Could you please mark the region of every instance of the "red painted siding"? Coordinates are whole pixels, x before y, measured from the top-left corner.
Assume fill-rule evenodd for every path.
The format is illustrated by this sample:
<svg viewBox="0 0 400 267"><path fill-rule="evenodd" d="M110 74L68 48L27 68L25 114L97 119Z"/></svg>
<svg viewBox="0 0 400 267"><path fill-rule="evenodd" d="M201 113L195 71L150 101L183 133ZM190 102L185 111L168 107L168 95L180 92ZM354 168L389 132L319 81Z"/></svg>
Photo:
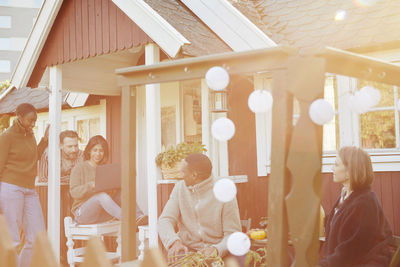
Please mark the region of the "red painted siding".
<svg viewBox="0 0 400 267"><path fill-rule="evenodd" d="M254 114L247 108L247 99L252 90L253 85L245 79L234 77L232 79L228 102L229 102L229 110L228 117L233 120L236 126L235 136L228 142L229 154L229 171L230 175L237 175L246 174L248 177L248 183L244 184L238 184L238 192L237 196L241 217L243 219L252 218L252 227L257 227L261 217L267 216L268 198L268 177L257 177L255 129L255 121ZM400 235L400 172L376 172L373 188L381 202L384 212L390 224L395 235ZM121 125L120 102L120 97L111 97L107 99L107 137L110 142L113 161L120 161L120 129ZM322 204L326 213L330 211L340 192L341 185L332 182L332 174L322 174ZM174 185L158 185L158 214L160 215L163 207L168 199Z"/></svg>
<svg viewBox="0 0 400 267"><path fill-rule="evenodd" d="M70 62L113 52L152 42L150 38L110 0L71 0L64 1L62 5L44 46L28 83L29 87L36 87L40 80L46 67Z"/></svg>
<svg viewBox="0 0 400 267"><path fill-rule="evenodd" d="M121 152L120 148L121 144L121 97L118 96L106 97L106 136L109 143L110 149L110 161L113 163L121 163Z"/></svg>

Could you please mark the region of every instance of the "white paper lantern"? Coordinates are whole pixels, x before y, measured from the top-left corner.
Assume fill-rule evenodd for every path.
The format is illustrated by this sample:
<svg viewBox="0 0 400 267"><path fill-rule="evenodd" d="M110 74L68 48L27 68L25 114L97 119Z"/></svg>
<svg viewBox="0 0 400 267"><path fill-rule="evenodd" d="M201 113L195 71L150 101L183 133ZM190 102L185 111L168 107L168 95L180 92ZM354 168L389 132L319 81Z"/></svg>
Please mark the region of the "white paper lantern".
<svg viewBox="0 0 400 267"><path fill-rule="evenodd" d="M216 91L224 90L228 85L229 83L229 74L224 68L217 66L210 68L207 72L205 76L206 82L209 88Z"/></svg>
<svg viewBox="0 0 400 267"><path fill-rule="evenodd" d="M254 90L250 95L248 99L248 105L251 111L255 113L264 113L270 111L272 107L273 102L273 98L270 92L265 90Z"/></svg>
<svg viewBox="0 0 400 267"><path fill-rule="evenodd" d="M330 103L323 99L317 99L310 105L309 110L309 115L312 121L318 125L322 125L332 120L334 116L334 110L331 105Z"/></svg>
<svg viewBox="0 0 400 267"><path fill-rule="evenodd" d="M211 129L213 137L218 140L221 141L226 141L232 138L235 132L235 126L233 122L229 119L225 117L221 117L223 118L219 118L213 122Z"/></svg>
<svg viewBox="0 0 400 267"><path fill-rule="evenodd" d="M245 234L241 232L235 232L230 235L227 240L227 247L230 253L236 256L242 256L246 254L249 251L251 243L249 237Z"/></svg>
<svg viewBox="0 0 400 267"><path fill-rule="evenodd" d="M370 86L365 86L360 90L355 92L354 95L350 96L349 99L348 103L351 109L355 112L359 114L362 114L368 112L371 108L375 106L379 103L381 98L380 91Z"/></svg>
<svg viewBox="0 0 400 267"><path fill-rule="evenodd" d="M225 203L231 201L235 198L237 191L237 190L236 186L232 180L227 178L223 178L215 182L213 189L213 191L215 198L221 202Z"/></svg>
<svg viewBox="0 0 400 267"><path fill-rule="evenodd" d="M366 102L363 103L369 108L371 108L379 104L381 98L380 91L377 89L373 87L369 86L364 86L360 91L361 95L366 99L362 99Z"/></svg>

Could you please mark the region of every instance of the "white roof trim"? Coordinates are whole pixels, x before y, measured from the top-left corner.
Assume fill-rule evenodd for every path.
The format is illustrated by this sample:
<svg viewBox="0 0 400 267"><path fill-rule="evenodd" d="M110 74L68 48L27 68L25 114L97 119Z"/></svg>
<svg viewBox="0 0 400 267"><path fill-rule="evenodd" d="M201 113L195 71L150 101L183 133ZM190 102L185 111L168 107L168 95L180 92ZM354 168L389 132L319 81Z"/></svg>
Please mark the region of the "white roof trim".
<svg viewBox="0 0 400 267"><path fill-rule="evenodd" d="M10 92L15 88L15 86L11 84L9 87L0 94L0 101Z"/></svg>
<svg viewBox="0 0 400 267"><path fill-rule="evenodd" d="M32 73L35 65L37 61L45 42L63 1L61 0L52 0L54 1L45 0L39 12L37 19L29 36L11 78L11 83L17 88L26 87L28 80Z"/></svg>
<svg viewBox="0 0 400 267"><path fill-rule="evenodd" d="M276 43L271 39L247 18L226 0L180 0L193 12L213 31L229 46L235 51L242 51L263 48L267 48L276 46Z"/></svg>
<svg viewBox="0 0 400 267"><path fill-rule="evenodd" d="M142 0L111 0L133 21L164 51L171 57L175 57L184 44L191 44L188 40L172 26L154 10L146 3Z"/></svg>

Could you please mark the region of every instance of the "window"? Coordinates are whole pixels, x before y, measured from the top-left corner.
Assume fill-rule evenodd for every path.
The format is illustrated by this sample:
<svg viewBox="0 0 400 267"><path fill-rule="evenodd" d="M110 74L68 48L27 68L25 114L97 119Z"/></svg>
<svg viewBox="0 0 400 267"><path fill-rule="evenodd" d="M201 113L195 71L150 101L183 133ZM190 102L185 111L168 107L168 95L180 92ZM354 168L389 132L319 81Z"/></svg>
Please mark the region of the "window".
<svg viewBox="0 0 400 267"><path fill-rule="evenodd" d="M9 6L10 4L10 0L0 0L0 6Z"/></svg>
<svg viewBox="0 0 400 267"><path fill-rule="evenodd" d="M80 147L82 148L87 145L87 144L89 140L92 136L100 134L100 119L98 116L97 118L93 118L87 119L77 120L77 131L78 135L80 138Z"/></svg>
<svg viewBox="0 0 400 267"><path fill-rule="evenodd" d="M184 141L188 143L202 142L202 124L201 101L201 80L193 80L191 81L187 81L181 82L181 89L183 97L183 133Z"/></svg>
<svg viewBox="0 0 400 267"><path fill-rule="evenodd" d="M11 28L11 16L0 16L0 28ZM0 0L0 4L1 6L1 2Z"/></svg>
<svg viewBox="0 0 400 267"><path fill-rule="evenodd" d="M379 90L381 95L381 99L378 105L372 108L369 112L360 115L359 121L360 125L360 143L364 149L394 149L399 147L398 143L399 137L399 127L397 127L399 120L398 94L397 87L386 84L384 84L373 82L368 82L360 80L358 84L359 90L365 86L371 86Z"/></svg>
<svg viewBox="0 0 400 267"><path fill-rule="evenodd" d="M0 60L0 73L10 73L11 71L11 64L9 60Z"/></svg>
<svg viewBox="0 0 400 267"><path fill-rule="evenodd" d="M10 50L11 44L10 39L8 38L0 38L0 50Z"/></svg>
<svg viewBox="0 0 400 267"><path fill-rule="evenodd" d="M334 152L340 145L339 123L338 106L338 94L336 77L327 73L325 81L324 99L330 103L335 110L335 116L332 121L326 123L323 127L323 150L324 154ZM256 121L257 155L257 162L258 176L266 176L270 172L271 158L271 140L272 112L268 112L265 114L255 114ZM254 89L271 90L272 79L266 75L254 75ZM300 109L298 101L294 97L293 106L293 125L297 124L300 114Z"/></svg>

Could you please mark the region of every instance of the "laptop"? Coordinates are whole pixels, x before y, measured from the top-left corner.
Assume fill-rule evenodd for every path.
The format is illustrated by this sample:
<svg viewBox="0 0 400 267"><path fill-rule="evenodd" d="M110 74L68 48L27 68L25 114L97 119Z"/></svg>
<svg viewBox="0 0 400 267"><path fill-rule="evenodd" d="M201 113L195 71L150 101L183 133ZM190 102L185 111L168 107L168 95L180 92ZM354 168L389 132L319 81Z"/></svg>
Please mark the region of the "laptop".
<svg viewBox="0 0 400 267"><path fill-rule="evenodd" d="M103 165L100 165L96 167L95 185L94 191L97 192L102 192L114 189L118 189L121 188L121 168L120 164L107 164Z"/></svg>

